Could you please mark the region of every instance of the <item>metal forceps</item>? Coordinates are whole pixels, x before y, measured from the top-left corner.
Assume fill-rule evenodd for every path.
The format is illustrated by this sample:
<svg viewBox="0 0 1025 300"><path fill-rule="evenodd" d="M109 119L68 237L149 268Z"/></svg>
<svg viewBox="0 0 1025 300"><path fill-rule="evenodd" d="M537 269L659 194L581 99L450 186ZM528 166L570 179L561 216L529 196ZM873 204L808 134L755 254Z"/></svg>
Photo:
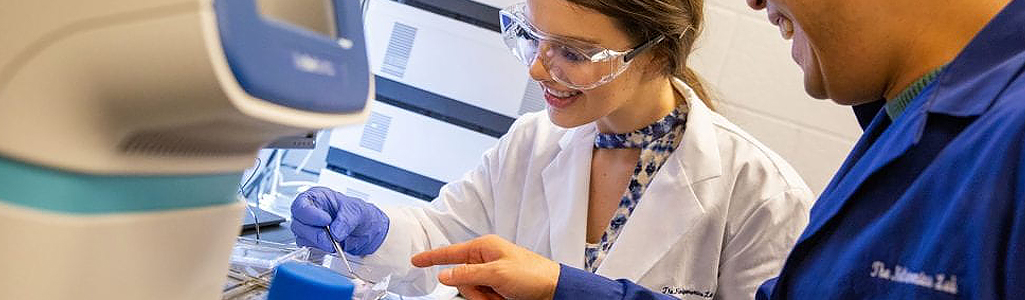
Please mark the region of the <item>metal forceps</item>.
<svg viewBox="0 0 1025 300"><path fill-rule="evenodd" d="M363 281L370 284L376 284L376 282L364 279L354 272L339 243L333 236L331 232L330 226L329 225L324 228L327 235L333 246L338 257L342 260L345 265L347 270L351 276L355 278Z"/></svg>

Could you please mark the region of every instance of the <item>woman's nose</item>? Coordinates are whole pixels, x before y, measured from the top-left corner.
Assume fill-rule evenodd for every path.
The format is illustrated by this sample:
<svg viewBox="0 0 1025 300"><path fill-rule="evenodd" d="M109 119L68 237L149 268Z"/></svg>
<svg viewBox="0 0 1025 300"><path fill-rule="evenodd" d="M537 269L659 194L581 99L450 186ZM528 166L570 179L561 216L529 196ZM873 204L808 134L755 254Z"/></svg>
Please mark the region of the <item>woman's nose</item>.
<svg viewBox="0 0 1025 300"><path fill-rule="evenodd" d="M541 57L535 57L532 64L529 67L529 74L532 79L539 82L550 81L552 80L550 73L543 63Z"/></svg>

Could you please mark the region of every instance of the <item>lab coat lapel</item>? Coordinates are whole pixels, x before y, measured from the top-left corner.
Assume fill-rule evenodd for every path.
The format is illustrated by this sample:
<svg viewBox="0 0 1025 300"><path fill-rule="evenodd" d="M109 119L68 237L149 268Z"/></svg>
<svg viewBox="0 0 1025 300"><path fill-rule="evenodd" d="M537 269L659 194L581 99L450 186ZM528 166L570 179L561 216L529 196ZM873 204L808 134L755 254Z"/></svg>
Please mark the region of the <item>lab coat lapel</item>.
<svg viewBox="0 0 1025 300"><path fill-rule="evenodd" d="M798 241L798 246L817 232L838 213L865 180L898 157L902 156L922 138L930 114L939 114L960 117L972 117L979 116L992 106L996 98L1020 71L1024 60L1020 58L1023 51L1019 29L1025 20L1025 1L1015 1L1010 4L985 27L947 67L934 83L935 89L927 103L914 107L909 107L902 117L907 125L895 124L890 126L902 126L893 132L885 132L886 116L881 111L877 117L855 149L852 156L817 202L811 213L812 218L806 231ZM872 147L873 144L885 144L889 147ZM856 162L846 171L852 160ZM873 139L873 135L880 137Z"/></svg>
<svg viewBox="0 0 1025 300"><path fill-rule="evenodd" d="M843 176L834 180L813 207L809 224L797 243L798 246L819 231L831 219L837 215L842 208L867 179L885 166L910 150L912 146L918 143L926 125L927 114L921 106L907 108L905 115L907 124L892 128L887 128L889 123L885 112L881 112L865 134L867 138L863 138L855 148L855 152L851 157L857 161L844 162L845 167L840 170L836 176ZM871 147L876 144L887 145L889 147ZM857 151L864 148L863 152Z"/></svg>
<svg viewBox="0 0 1025 300"><path fill-rule="evenodd" d="M694 228L694 224L705 216L703 201L714 201L718 199L699 199L691 184L722 176L721 160L711 112L693 93L689 88L681 88L682 82L677 84L677 88L689 95L690 110L684 134L680 144L654 177L609 253L596 273L612 278L623 278L638 280L653 268L678 242Z"/></svg>
<svg viewBox="0 0 1025 300"><path fill-rule="evenodd" d="M588 124L569 131L559 142L560 150L555 159L542 171L544 193L547 204L550 226L550 244L553 260L577 268L582 268L584 261L584 250L586 231L587 204L589 191L590 170L594 138L597 131L594 124Z"/></svg>

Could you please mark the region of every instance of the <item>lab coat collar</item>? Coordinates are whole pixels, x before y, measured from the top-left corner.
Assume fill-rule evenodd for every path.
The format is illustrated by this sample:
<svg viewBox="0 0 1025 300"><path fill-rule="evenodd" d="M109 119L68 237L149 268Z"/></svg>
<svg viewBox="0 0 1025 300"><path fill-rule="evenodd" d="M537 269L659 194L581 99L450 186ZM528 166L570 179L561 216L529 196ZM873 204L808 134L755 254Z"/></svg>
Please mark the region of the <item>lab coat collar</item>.
<svg viewBox="0 0 1025 300"><path fill-rule="evenodd" d="M543 188L547 206L550 225L550 246L553 260L577 268L582 268L584 263L584 245L586 237L586 222L588 203L590 169L594 139L597 133L596 125L592 123L568 130L559 141L560 150L556 157L542 172ZM566 245L580 245L575 247Z"/></svg>
<svg viewBox="0 0 1025 300"><path fill-rule="evenodd" d="M579 142L583 139L590 138L592 144L597 132L597 127L596 123L591 123L584 125L569 129L558 141L560 149L567 149L571 147L575 142Z"/></svg>
<svg viewBox="0 0 1025 300"><path fill-rule="evenodd" d="M863 131L868 129L868 128L872 123L874 119L884 107L886 102L886 101L882 99L872 102L858 105L854 105L852 108L859 124Z"/></svg>
<svg viewBox="0 0 1025 300"><path fill-rule="evenodd" d="M683 170L690 176L689 184L722 175L720 151L716 136L715 126L713 120L713 113L696 94L693 89L680 79L674 79L673 84L685 98L689 107L686 126L680 145L675 152L683 152L679 155L673 155L683 166Z"/></svg>
<svg viewBox="0 0 1025 300"><path fill-rule="evenodd" d="M690 233L706 211L700 200L692 189L692 185L682 183L690 180L686 167L681 164L683 153L674 153L675 159L668 161L655 176L608 254L597 270L598 274L611 278L625 278L638 281L646 274L672 249L681 241L682 237Z"/></svg>
<svg viewBox="0 0 1025 300"><path fill-rule="evenodd" d="M721 159L711 111L696 95L690 87L680 80L674 80L674 84L679 92L684 95L690 108L685 131L680 144L655 176L605 259L597 271L598 274L611 278L626 278L638 281L648 272L686 235L694 229L694 224L701 219L706 212L704 207L711 204L702 201L715 201L719 199L699 199L691 187L696 183L721 176Z"/></svg>
<svg viewBox="0 0 1025 300"><path fill-rule="evenodd" d="M638 279L650 270L679 240L693 228L693 224L705 213L703 204L690 187L694 183L721 176L722 172L718 144L711 110L698 98L692 89L680 80L674 80L674 85L688 101L689 109L685 132L679 145L654 178L609 254L600 267L597 273L618 278ZM544 189L551 224L550 241L554 260L578 268L583 266L590 170L594 138L597 133L596 126L592 124L570 130L560 141L560 152L550 165L543 170Z"/></svg>
<svg viewBox="0 0 1025 300"><path fill-rule="evenodd" d="M844 205L859 188L866 179L880 169L905 153L919 140L920 134L925 123L926 116L921 110L921 103L916 103L914 107L909 107L909 111L913 109L918 111L914 114L906 113L900 118L908 118L909 126L893 129L901 131L887 135L884 139L880 139L892 123L884 110L880 110L867 128L861 138L829 184L822 193L820 198L812 209L809 223L798 240L793 252L803 248L804 242L819 232L829 220L833 219ZM891 146L886 149L871 149L873 144L884 143ZM866 157L870 158L863 161Z"/></svg>
<svg viewBox="0 0 1025 300"><path fill-rule="evenodd" d="M833 218L867 178L878 172L881 168L908 152L923 136L930 113L961 117L974 117L985 113L1011 81L1020 74L1025 64L1025 36L1021 36L1021 28L1025 28L1025 0L1015 0L991 21L941 74L937 81L923 92L928 98L926 102L914 101L902 116L892 122L884 111L879 111L848 158L829 185L822 193L822 197L812 211L812 217L795 250L819 231L827 222ZM888 144L887 149L871 149L874 144ZM897 122L901 126L891 128Z"/></svg>
<svg viewBox="0 0 1025 300"><path fill-rule="evenodd" d="M960 117L979 116L991 107L996 98L1022 71L1025 66L1025 37L1022 33L1022 28L1025 28L1025 0L1015 0L1010 3L986 25L939 77L937 89L932 100L927 108L928 112Z"/></svg>

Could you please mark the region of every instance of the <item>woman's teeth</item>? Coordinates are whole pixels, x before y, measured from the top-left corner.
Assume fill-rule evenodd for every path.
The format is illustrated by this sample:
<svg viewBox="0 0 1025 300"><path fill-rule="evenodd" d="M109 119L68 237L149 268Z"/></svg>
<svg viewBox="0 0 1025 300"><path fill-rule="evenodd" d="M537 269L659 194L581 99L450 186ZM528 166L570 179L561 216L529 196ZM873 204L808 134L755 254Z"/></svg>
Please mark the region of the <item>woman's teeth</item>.
<svg viewBox="0 0 1025 300"><path fill-rule="evenodd" d="M583 93L579 91L565 92L558 91L546 88L546 91L552 95L557 97L560 98L567 98L575 96L580 94Z"/></svg>

